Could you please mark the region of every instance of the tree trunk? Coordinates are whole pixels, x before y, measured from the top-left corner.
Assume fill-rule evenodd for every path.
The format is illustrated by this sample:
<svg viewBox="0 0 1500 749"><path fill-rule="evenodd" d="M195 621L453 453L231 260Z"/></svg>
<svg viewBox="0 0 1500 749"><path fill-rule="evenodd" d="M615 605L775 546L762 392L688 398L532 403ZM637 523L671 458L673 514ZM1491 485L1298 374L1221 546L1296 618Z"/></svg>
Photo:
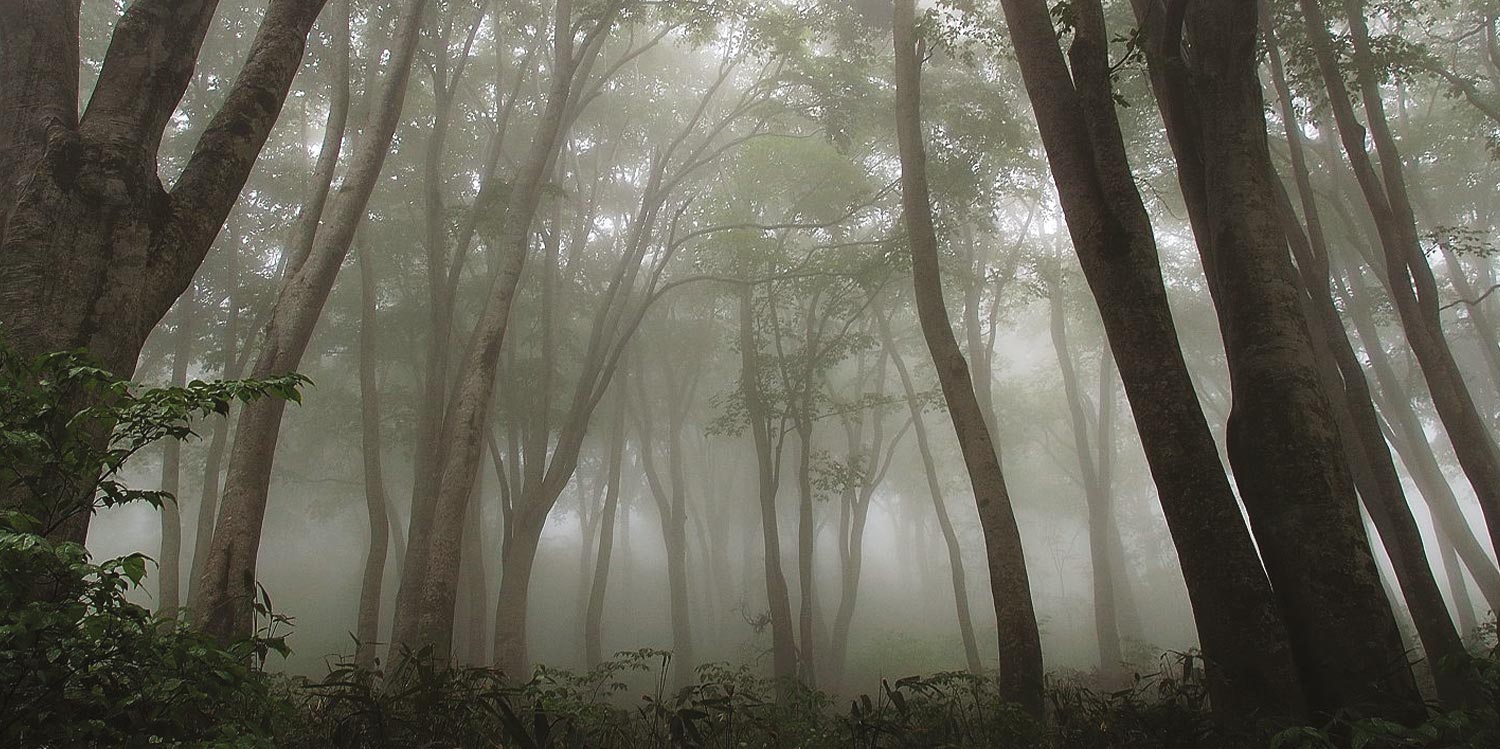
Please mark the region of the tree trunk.
<svg viewBox="0 0 1500 749"><path fill-rule="evenodd" d="M788 586L782 569L780 539L776 503L779 481L780 441L773 442L770 419L761 391L761 376L753 306L753 287L746 282L739 285L739 340L741 352L740 387L750 425L757 458L758 492L764 550L764 570L772 640L773 675L777 682L779 699L787 696L787 682L797 677L797 652L790 606Z"/></svg>
<svg viewBox="0 0 1500 749"><path fill-rule="evenodd" d="M1093 444L1089 437L1087 408L1069 347L1061 284L1054 281L1050 290L1051 334L1069 407L1074 440L1087 507L1090 556L1092 568L1095 626L1100 658L1100 673L1111 680L1121 666L1123 659L1116 611L1114 582L1109 551L1110 540L1114 533L1109 486L1104 482L1101 468L1096 462Z"/></svg>
<svg viewBox="0 0 1500 749"><path fill-rule="evenodd" d="M1041 0L1004 0L1002 5L1074 246L1098 307L1126 391L1187 586L1204 655L1214 711L1227 716L1298 717L1305 709L1286 628L1235 499L1182 355L1165 290L1149 220L1129 168L1109 86L1108 64L1097 45L1078 49L1078 65L1070 71L1059 48L1046 3Z"/></svg>
<svg viewBox="0 0 1500 749"><path fill-rule="evenodd" d="M1257 4L1216 0L1208 3L1162 5L1138 2L1139 18L1146 19L1154 6L1158 25L1147 47L1153 83L1177 161L1179 176L1223 334L1231 381L1232 405L1227 428L1228 457L1291 636L1303 687L1314 712L1330 715L1355 705L1378 704L1390 715L1410 717L1419 699L1389 603L1384 594L1358 510L1357 496L1340 440L1334 406L1319 377L1317 357L1302 306L1302 291L1291 263L1267 144L1261 85L1256 69ZM1196 51L1188 60L1181 52L1184 35Z"/></svg>
<svg viewBox="0 0 1500 749"><path fill-rule="evenodd" d="M1267 12L1263 7L1261 18L1293 169L1307 224L1305 234L1284 188L1279 189L1282 218L1304 287L1303 304L1309 321L1320 378L1331 399L1341 441L1358 493L1387 553L1419 637L1430 662L1440 697L1450 706L1463 705L1467 692L1457 671L1468 655L1449 615L1381 428L1364 371L1353 349L1329 290L1330 276L1329 254L1302 147L1302 136Z"/></svg>
<svg viewBox="0 0 1500 749"><path fill-rule="evenodd" d="M188 580L190 601L198 594L196 590L206 564L220 497L223 461L226 451L232 416L227 414L214 420L214 428L205 460L199 507L195 525L192 559ZM228 296L229 318L225 328L222 347L225 363L222 378L226 380L240 379L245 361L239 347L240 298L238 279L240 242L234 241L229 250L226 278L230 290Z"/></svg>
<svg viewBox="0 0 1500 749"><path fill-rule="evenodd" d="M997 617L1000 660L1000 695L1038 719L1044 714L1044 677L1039 636L1020 535L997 454L976 397L968 368L952 330L944 302L938 257L939 251L927 185L925 148L920 113L920 43L916 37L913 0L897 0L893 37L896 57L897 107L896 115L901 165L903 215L913 262L913 278L918 314L973 486L989 562L990 582Z"/></svg>
<svg viewBox="0 0 1500 749"><path fill-rule="evenodd" d="M669 603L669 619L674 660L678 662L672 673L674 687L679 688L689 683L694 664L690 604L688 598L686 517L685 498L686 488L681 462L681 422L687 405L676 402L680 393L670 393L668 439L670 488L664 485L656 467L653 444L654 420L650 417L654 407L647 398L644 376L635 379L638 402L638 442L643 471L656 502L665 549ZM668 387L674 384L668 374Z"/></svg>
<svg viewBox="0 0 1500 749"><path fill-rule="evenodd" d="M1313 0L1301 0L1307 33L1317 60L1344 149L1372 214L1384 254L1384 275L1407 339L1419 363L1439 417L1449 435L1457 458L1475 491L1494 546L1500 549L1500 452L1476 406L1441 328L1435 280L1420 245L1398 148L1387 124L1361 4L1350 0L1345 5L1357 81L1381 167L1378 175L1365 146L1367 132L1358 120L1334 52L1322 8Z"/></svg>
<svg viewBox="0 0 1500 749"><path fill-rule="evenodd" d="M877 320L884 345L900 379L922 462L929 492L947 552L959 630L969 673L983 674L983 665L979 653L970 610L965 568L957 535L946 507L936 464L922 412L921 403L910 373L896 345L891 333L888 319L880 316Z"/></svg>
<svg viewBox="0 0 1500 749"><path fill-rule="evenodd" d="M290 372L298 367L379 176L400 118L426 0L407 0L392 41L388 74L375 91L370 120L351 158L350 165L306 260L283 283L251 375L258 378ZM256 566L275 452L285 401L266 398L246 405L242 410L231 451L222 508L203 578L199 581L202 597L193 603L194 617L202 630L223 642L248 636L252 632Z"/></svg>
<svg viewBox="0 0 1500 749"><path fill-rule="evenodd" d="M174 617L180 607L181 581L182 529L179 504L181 477L181 440L167 439L164 443L161 482L161 491L170 496L161 505L161 539L159 559L158 612ZM196 309L196 288L190 286L188 292L179 300L171 380L171 387L186 387L188 366L190 362Z"/></svg>
<svg viewBox="0 0 1500 749"><path fill-rule="evenodd" d="M619 503L626 400L625 394L627 382L623 381L618 384L615 408L606 455L607 469L606 490L600 525L599 540L584 626L585 666L591 670L602 662L602 619L612 556L616 521Z"/></svg>
<svg viewBox="0 0 1500 749"><path fill-rule="evenodd" d="M359 381L361 404L361 447L370 540L362 576L355 632L355 666L369 670L375 669L384 574L389 546L390 526L382 462L381 409L376 368L378 359L377 338L377 310L378 290L373 258L367 244L360 248L359 258L362 298L359 338Z"/></svg>

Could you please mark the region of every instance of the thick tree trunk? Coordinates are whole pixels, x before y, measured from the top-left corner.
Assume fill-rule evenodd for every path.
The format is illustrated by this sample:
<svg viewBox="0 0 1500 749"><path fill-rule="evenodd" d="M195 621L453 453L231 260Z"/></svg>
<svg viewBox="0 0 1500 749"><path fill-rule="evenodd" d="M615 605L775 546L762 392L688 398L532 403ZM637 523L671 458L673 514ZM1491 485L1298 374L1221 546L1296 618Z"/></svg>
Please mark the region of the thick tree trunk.
<svg viewBox="0 0 1500 749"><path fill-rule="evenodd" d="M78 117L78 1L23 1L0 7L0 79L7 81L7 94L0 98L0 277L0 314L12 343L28 354L83 348L104 367L124 377L133 374L142 343L192 279L234 203L278 115L301 60L306 35L323 4L321 0L274 0L268 7L246 61L174 185L164 188L157 171L157 152L164 131L187 86L217 3L139 0L130 4L119 19L88 109ZM88 514L80 513L59 535L81 542L87 530Z"/></svg>
<svg viewBox="0 0 1500 749"><path fill-rule="evenodd" d="M403 7L392 42L388 73L374 94L369 122L351 157L350 167L335 196L306 260L283 283L251 375L263 377L289 372L298 367L379 176L400 118L426 0L409 0ZM201 597L193 603L194 617L201 629L224 642L252 633L256 565L276 446L286 402L270 398L246 405L242 410L230 456L222 508L203 578L199 582Z"/></svg>
<svg viewBox="0 0 1500 749"><path fill-rule="evenodd" d="M994 444L975 394L970 372L952 330L943 297L938 246L927 184L925 147L920 114L920 44L916 37L913 0L897 0L893 35L896 58L896 117L901 165L903 215L913 262L913 278L918 315L967 467L984 534L998 628L1000 660L1000 695L1038 719L1044 714L1044 678L1041 647L1019 530Z"/></svg>
<svg viewBox="0 0 1500 749"><path fill-rule="evenodd" d="M1329 289L1330 275L1329 254L1302 146L1302 135L1266 8L1261 9L1266 42L1296 183L1308 225L1305 233L1284 188L1279 189L1282 218L1304 287L1303 304L1309 321L1320 378L1331 399L1343 448L1358 492L1384 546L1434 674L1440 697L1452 707L1464 703L1467 692L1457 671L1468 655L1449 615L1381 428L1363 368L1353 349Z"/></svg>
<svg viewBox="0 0 1500 749"><path fill-rule="evenodd" d="M1256 72L1257 4L1216 0L1188 5L1182 17L1183 3L1154 7L1160 14L1148 50L1154 88L1165 120L1224 341L1231 379L1232 405L1227 431L1228 456L1288 628L1303 686L1313 710L1330 715L1355 705L1378 704L1391 715L1411 717L1418 695L1358 511L1357 495L1340 439L1333 404L1319 377L1317 358L1302 306L1302 292L1289 258L1267 143L1260 81ZM1149 20L1152 3L1138 3L1140 18ZM1181 53L1184 35L1195 51L1189 58Z"/></svg>
<svg viewBox="0 0 1500 749"><path fill-rule="evenodd" d="M370 539L364 566L357 611L355 665L361 669L375 668L384 575L389 546L390 524L382 461L381 410L376 368L378 353L376 342L378 290L373 258L367 244L360 248L359 258L362 297L358 364L361 405L361 448Z"/></svg>
<svg viewBox="0 0 1500 749"><path fill-rule="evenodd" d="M1305 708L1285 626L1258 555L1245 526L1182 355L1166 295L1150 223L1129 169L1109 87L1108 63L1098 43L1077 50L1078 65L1071 73L1059 48L1046 3L1041 0L1004 0L1002 5L1074 245L1104 323L1180 561L1208 670L1209 687L1215 712L1230 716L1297 717Z"/></svg>

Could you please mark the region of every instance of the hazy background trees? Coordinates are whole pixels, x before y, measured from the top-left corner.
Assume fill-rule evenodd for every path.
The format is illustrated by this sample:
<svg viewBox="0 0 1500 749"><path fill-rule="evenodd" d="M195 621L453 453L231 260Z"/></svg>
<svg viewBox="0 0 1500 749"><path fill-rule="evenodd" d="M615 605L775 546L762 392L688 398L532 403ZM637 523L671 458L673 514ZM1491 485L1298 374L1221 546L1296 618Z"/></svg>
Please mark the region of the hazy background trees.
<svg viewBox="0 0 1500 749"><path fill-rule="evenodd" d="M287 669L315 673L328 653L387 658L391 641L517 671L537 663L581 668L623 647L668 646L685 662L742 661L831 690L918 670L1032 668L1032 653L1000 654L1035 635L1042 669L1091 671L1108 681L1162 649L1203 648L1216 703L1233 710L1333 710L1382 677L1396 694L1432 674L1309 654L1357 626L1365 652L1454 654L1500 598L1495 559L1495 430L1500 424L1500 366L1492 305L1500 71L1494 3L1271 3L1224 29L1230 3L1203 3L1171 27L1173 2L1025 1L916 7L912 29L887 3L331 2L322 10L268 137L247 177L236 203L207 190L179 198L224 203L221 231L205 206L165 271L130 285L124 260L66 288L105 288L133 328L103 342L27 332L28 313L5 313L6 334L54 347L82 345L147 384L298 370L316 382L299 407L265 400L218 421L134 478L180 497L161 515L139 507L104 513L89 529L97 553L142 549L159 558L153 606L180 606L221 637L249 631L257 582L298 622ZM176 195L237 100L234 81L280 28L289 60L300 18L277 2L210 6L196 66L179 71L181 102L157 103L148 157L132 151L143 186ZM16 149L56 143L4 111L5 309L21 309L23 227ZM81 2L77 86L87 107L107 105L110 36L131 27L114 2ZM925 148L927 208L912 204L901 156ZM972 481L980 431L1007 501ZM20 42L0 39L7 86ZM126 235L136 207L99 224ZM921 99L896 97L920 66ZM1318 592L1361 588L1359 605ZM911 56L897 73L893 31ZM948 322L919 318L941 299ZM959 360L970 384L943 381Z"/></svg>

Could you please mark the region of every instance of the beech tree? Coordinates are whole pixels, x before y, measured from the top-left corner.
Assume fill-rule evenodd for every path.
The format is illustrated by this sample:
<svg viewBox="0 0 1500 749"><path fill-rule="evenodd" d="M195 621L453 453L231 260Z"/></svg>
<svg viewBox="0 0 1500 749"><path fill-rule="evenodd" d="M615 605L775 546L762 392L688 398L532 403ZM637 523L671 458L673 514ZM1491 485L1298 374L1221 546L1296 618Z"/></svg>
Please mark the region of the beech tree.
<svg viewBox="0 0 1500 749"><path fill-rule="evenodd" d="M0 109L0 315L13 345L31 354L81 347L110 371L131 375L145 338L189 284L238 197L277 118L300 63L307 34L325 3L320 0L277 0L269 4L244 65L179 175L168 187L158 170L157 153L174 111L192 80L194 65L219 3L140 0L130 3L117 22L93 93L85 107L79 108L79 1L59 2L9 2L0 11L0 78L7 83ZM87 529L86 513L61 534L80 541ZM76 294L88 288L86 304Z"/></svg>

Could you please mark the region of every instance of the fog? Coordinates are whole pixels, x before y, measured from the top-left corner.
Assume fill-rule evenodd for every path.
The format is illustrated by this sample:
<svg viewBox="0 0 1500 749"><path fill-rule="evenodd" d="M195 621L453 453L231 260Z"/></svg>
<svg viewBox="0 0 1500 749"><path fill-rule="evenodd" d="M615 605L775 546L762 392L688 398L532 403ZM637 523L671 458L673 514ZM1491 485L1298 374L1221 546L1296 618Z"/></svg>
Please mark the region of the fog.
<svg viewBox="0 0 1500 749"><path fill-rule="evenodd" d="M1029 590L1048 678L1119 684L1205 646L1179 554L1201 494L1163 493L1172 450L1140 435L1169 405L1148 372L1161 357L1130 347L1130 321L1111 323L1106 287L1125 272L1090 263L1076 198L1042 132L1001 7L923 4L921 128L946 312L1004 476L1004 502L977 492L920 310L904 204L889 7L881 3L578 4L569 35L556 35L553 3L441 0L413 23L408 3L353 1L346 31L332 2L319 19L274 130L189 286L144 341L133 380L147 387L298 372L311 380L276 422L263 402L196 423L172 478L163 445L141 453L127 475L138 488L176 487L175 518L143 504L102 510L88 527L87 548L98 559L142 551L158 562L135 601L205 611L230 548L256 549L252 566L223 567L230 600L252 580L290 625L241 608L228 628L287 631L292 652L269 667L317 679L367 641L382 664L400 642L470 666L590 668L590 619L603 655L641 648L672 650L696 664L723 661L850 696L907 674L1000 669L1010 634L997 619L996 538L980 504L1014 514ZM1428 647L1371 515L1324 534L1324 507L1354 515L1375 480L1334 460L1326 501L1297 503L1312 474L1279 473L1336 421L1328 401L1265 395L1272 379L1252 361L1280 345L1251 337L1281 318L1239 261L1253 251L1224 240L1236 231L1189 220L1232 213L1220 194L1185 198L1173 145L1129 3L1102 2L1125 176L1102 189L1139 191L1176 337L1197 402L1171 401L1205 421L1220 458L1177 473L1226 476L1244 522L1226 525L1263 555L1252 573L1298 623L1296 579L1322 574L1298 549L1373 561L1404 646L1417 661ZM1420 333L1389 291L1383 229L1348 164L1326 88L1294 3L1271 3L1287 72L1257 52L1271 170L1291 223L1327 247L1324 296L1341 332L1324 344L1311 291L1291 302L1305 383L1344 346L1369 384L1364 400L1420 538L1413 549L1441 594L1446 626L1463 638L1490 618L1497 511L1454 413L1429 396L1435 364L1406 342ZM1480 106L1500 92L1493 3L1368 10L1370 33L1418 61L1382 60L1375 84L1399 146L1430 289L1415 281L1480 426L1493 451L1500 406L1494 277L1499 123ZM249 52L265 3L222 3L157 158L166 185L177 179ZM88 101L122 3L85 0L81 36L82 101ZM1274 277L1297 289L1310 267L1280 228ZM165 596L160 569L171 565L180 590ZM780 626L795 668L777 661ZM1175 535L1163 507L1183 508ZM369 567L373 536L386 564ZM1083 31L1063 26L1061 51Z"/></svg>

